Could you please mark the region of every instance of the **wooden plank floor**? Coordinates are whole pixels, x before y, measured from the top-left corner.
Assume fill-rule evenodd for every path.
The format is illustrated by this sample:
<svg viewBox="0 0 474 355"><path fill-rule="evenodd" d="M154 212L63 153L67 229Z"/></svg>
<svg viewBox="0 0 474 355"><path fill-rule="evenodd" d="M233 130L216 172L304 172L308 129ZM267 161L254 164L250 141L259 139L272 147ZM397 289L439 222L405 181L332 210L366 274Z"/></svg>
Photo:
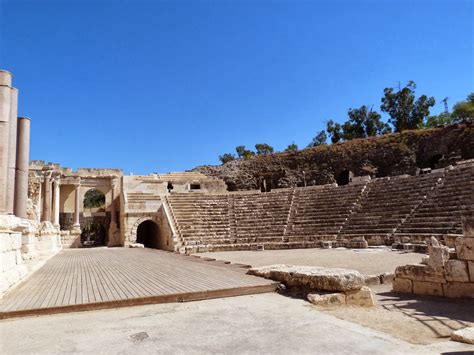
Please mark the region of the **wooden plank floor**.
<svg viewBox="0 0 474 355"><path fill-rule="evenodd" d="M109 248L96 248L94 249L71 249L61 251L21 284L5 295L0 302L0 319L18 316L46 314L154 303L185 301L274 291L277 287L274 282L245 274L246 270L235 265L229 265L219 262L152 249Z"/></svg>

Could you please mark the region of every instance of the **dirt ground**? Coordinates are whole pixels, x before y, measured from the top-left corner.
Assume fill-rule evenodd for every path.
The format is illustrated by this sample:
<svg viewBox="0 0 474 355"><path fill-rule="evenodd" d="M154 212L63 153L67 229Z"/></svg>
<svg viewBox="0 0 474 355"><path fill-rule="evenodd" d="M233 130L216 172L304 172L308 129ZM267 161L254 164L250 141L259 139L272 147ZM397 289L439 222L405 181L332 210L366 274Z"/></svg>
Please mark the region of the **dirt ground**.
<svg viewBox="0 0 474 355"><path fill-rule="evenodd" d="M286 264L329 267L338 267L356 270L365 275L374 275L387 272L392 274L397 266L413 263L420 263L423 254L399 251L392 251L388 248L350 249L341 248L329 249L324 249L316 248L314 249L272 250L258 251L211 252L195 254L202 257L210 257L235 263L249 264L254 267L276 264Z"/></svg>
<svg viewBox="0 0 474 355"><path fill-rule="evenodd" d="M372 308L354 307L339 307L327 308L315 307L319 310L337 317L337 318L353 322L372 329L384 332L402 340L415 344L431 344L436 342L449 340L452 331L474 325L474 300L462 299L455 300L438 297L421 296L409 294L402 294L391 292L391 285L382 285L371 288L375 294L377 306Z"/></svg>

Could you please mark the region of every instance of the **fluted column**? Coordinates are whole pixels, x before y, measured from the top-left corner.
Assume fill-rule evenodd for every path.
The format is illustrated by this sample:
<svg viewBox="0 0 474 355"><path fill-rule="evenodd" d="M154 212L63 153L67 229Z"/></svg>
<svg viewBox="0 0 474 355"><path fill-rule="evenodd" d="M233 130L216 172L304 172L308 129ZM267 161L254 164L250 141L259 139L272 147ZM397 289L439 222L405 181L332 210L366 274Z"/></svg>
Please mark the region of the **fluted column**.
<svg viewBox="0 0 474 355"><path fill-rule="evenodd" d="M30 119L25 117L18 118L17 137L16 168L14 208L14 214L18 217L27 218L28 185L29 165L29 153L30 131Z"/></svg>
<svg viewBox="0 0 474 355"><path fill-rule="evenodd" d="M51 210L52 196L51 175L52 171L48 171L45 173L44 180L44 187L43 192L44 190L43 199L43 208L42 221L47 221L51 222Z"/></svg>
<svg viewBox="0 0 474 355"><path fill-rule="evenodd" d="M73 228L78 229L76 228L80 228L80 183L78 183L74 185L75 187L75 191L74 189L75 195L75 202L74 217L74 221Z"/></svg>
<svg viewBox="0 0 474 355"><path fill-rule="evenodd" d="M10 118L11 98L12 92L11 87L12 75L8 71L0 70L0 213L8 213L7 202L8 181L9 143L10 132L9 125Z"/></svg>
<svg viewBox="0 0 474 355"><path fill-rule="evenodd" d="M59 222L60 206L60 176L56 175L53 181L53 224L56 228L60 226Z"/></svg>

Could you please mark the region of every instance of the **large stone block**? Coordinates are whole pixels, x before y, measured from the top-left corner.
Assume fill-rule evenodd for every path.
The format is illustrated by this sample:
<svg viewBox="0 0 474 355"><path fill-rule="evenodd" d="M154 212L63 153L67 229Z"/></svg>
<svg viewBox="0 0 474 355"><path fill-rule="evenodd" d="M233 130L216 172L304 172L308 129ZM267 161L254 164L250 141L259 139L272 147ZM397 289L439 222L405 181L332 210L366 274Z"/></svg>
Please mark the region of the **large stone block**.
<svg viewBox="0 0 474 355"><path fill-rule="evenodd" d="M395 271L395 278L409 279L415 281L421 281L441 283L445 283L444 268L434 269L428 265L418 264L407 264L409 265L398 266Z"/></svg>
<svg viewBox="0 0 474 355"><path fill-rule="evenodd" d="M414 281L413 284L413 293L422 295L443 296L443 288L441 283L428 282L420 281Z"/></svg>
<svg viewBox="0 0 474 355"><path fill-rule="evenodd" d="M454 331L451 335L451 340L459 342L461 342L474 345L474 327L468 327L466 328L461 329Z"/></svg>
<svg viewBox="0 0 474 355"><path fill-rule="evenodd" d="M446 280L449 281L465 282L469 282L469 272L468 267L466 261L458 260L448 260L445 265L445 272Z"/></svg>
<svg viewBox="0 0 474 355"><path fill-rule="evenodd" d="M248 274L255 275L282 282L290 287L304 287L312 290L331 291L342 291L357 290L364 286L364 277L358 271L339 268L330 268L303 266L284 265L279 264L249 269Z"/></svg>
<svg viewBox="0 0 474 355"><path fill-rule="evenodd" d="M344 293L340 292L341 293L309 293L307 296L308 301L315 305L320 306L336 306L345 305L346 301L346 296Z"/></svg>
<svg viewBox="0 0 474 355"><path fill-rule="evenodd" d="M471 212L471 213L472 214L463 216L462 219L463 233L464 237L469 238L474 238L474 213Z"/></svg>
<svg viewBox="0 0 474 355"><path fill-rule="evenodd" d="M464 260L474 261L474 238L469 238L459 237L456 239L455 246L458 257L459 258L457 259Z"/></svg>
<svg viewBox="0 0 474 355"><path fill-rule="evenodd" d="M448 283L443 285L444 294L446 297L453 298L474 298L474 283L454 282L450 282Z"/></svg>
<svg viewBox="0 0 474 355"><path fill-rule="evenodd" d="M449 260L449 248L445 246L439 245L437 246L431 246L429 249L429 257L427 260L427 264L435 270L443 268L444 265L447 260Z"/></svg>
<svg viewBox="0 0 474 355"><path fill-rule="evenodd" d="M409 293L413 293L413 281L409 279L398 278L394 278L392 285L392 289L394 292Z"/></svg>
<svg viewBox="0 0 474 355"><path fill-rule="evenodd" d="M371 289L367 286L363 286L360 290L346 291L346 304L355 306L370 307L375 306L375 302L373 293Z"/></svg>

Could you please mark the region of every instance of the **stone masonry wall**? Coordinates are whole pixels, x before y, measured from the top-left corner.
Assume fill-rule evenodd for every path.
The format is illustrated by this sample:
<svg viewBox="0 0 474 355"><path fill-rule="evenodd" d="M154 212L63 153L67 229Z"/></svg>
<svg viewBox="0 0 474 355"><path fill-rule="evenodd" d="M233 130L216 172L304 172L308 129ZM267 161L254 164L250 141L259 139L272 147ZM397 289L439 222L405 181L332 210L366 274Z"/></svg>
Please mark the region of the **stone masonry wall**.
<svg viewBox="0 0 474 355"><path fill-rule="evenodd" d="M1 263L0 278L0 295L6 291L9 287L17 282L26 275L27 271L23 264L23 259L21 251L22 245L22 232L0 232L0 259Z"/></svg>
<svg viewBox="0 0 474 355"><path fill-rule="evenodd" d="M455 242L455 248L451 249L443 245L440 245L434 237L431 238L431 244L429 248L429 256L424 258L421 264L408 265L397 267L393 284L393 291L398 292L420 294L425 295L442 296L450 298L466 297L467 298L474 298L474 220L473 216L468 216L463 222L463 227L464 237L458 237Z"/></svg>

